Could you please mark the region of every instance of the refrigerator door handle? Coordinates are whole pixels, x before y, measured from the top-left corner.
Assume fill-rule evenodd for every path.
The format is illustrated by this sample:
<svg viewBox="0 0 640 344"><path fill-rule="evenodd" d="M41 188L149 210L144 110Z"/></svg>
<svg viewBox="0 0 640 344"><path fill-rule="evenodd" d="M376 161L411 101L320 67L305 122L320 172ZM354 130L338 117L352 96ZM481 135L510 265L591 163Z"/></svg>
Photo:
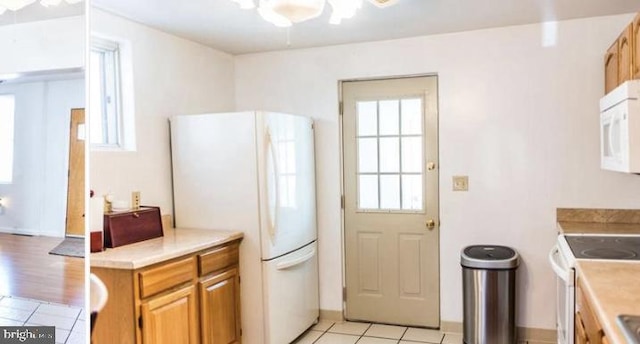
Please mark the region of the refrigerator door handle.
<svg viewBox="0 0 640 344"><path fill-rule="evenodd" d="M270 151L270 156L272 160L272 165L274 182L275 186L275 197L274 204L269 207L268 214L268 228L270 236L272 240L275 238L278 219L279 191L279 174L277 154L273 142L271 132L268 127L266 133L265 137L267 142L266 148ZM273 206L273 215L271 212L271 206Z"/></svg>
<svg viewBox="0 0 640 344"><path fill-rule="evenodd" d="M314 247L310 252L302 256L292 259L288 261L281 262L276 265L277 270L283 270L291 268L304 263L314 257L316 253L316 249Z"/></svg>

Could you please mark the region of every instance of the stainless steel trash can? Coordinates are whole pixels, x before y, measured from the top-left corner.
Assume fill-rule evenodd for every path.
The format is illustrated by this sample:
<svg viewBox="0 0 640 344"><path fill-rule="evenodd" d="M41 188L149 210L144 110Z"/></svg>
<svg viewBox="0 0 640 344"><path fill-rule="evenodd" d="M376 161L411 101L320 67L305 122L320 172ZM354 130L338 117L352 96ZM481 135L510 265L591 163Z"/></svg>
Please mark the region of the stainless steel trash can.
<svg viewBox="0 0 640 344"><path fill-rule="evenodd" d="M463 249L461 253L461 262L463 277L463 340L465 344L516 344L517 340L516 334L515 313L516 290L515 285L517 268L519 264L519 257L517 252L509 247L494 245L473 245Z"/></svg>

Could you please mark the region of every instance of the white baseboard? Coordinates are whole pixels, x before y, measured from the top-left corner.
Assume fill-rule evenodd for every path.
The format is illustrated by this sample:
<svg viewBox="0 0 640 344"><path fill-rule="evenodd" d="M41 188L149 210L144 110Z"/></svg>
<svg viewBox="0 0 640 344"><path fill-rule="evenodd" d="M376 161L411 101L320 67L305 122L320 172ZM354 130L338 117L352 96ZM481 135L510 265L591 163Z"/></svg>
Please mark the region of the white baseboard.
<svg viewBox="0 0 640 344"><path fill-rule="evenodd" d="M344 319L342 311L338 310L326 310L320 309L320 318L321 320L334 321L343 321Z"/></svg>
<svg viewBox="0 0 640 344"><path fill-rule="evenodd" d="M24 235L39 236L40 234L38 231L31 229L16 228L4 227L0 227L0 233L13 234Z"/></svg>

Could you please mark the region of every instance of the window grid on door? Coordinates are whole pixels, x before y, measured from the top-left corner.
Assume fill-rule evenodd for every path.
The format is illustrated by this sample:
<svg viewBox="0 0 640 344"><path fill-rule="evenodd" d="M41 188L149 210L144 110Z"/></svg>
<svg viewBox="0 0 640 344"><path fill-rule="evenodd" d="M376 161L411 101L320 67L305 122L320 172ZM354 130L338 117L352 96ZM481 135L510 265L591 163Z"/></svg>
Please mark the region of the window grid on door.
<svg viewBox="0 0 640 344"><path fill-rule="evenodd" d="M423 129L423 100L420 96L408 98L358 101L356 105L357 176L357 202L359 211L374 212L422 212L424 208L423 186L424 184Z"/></svg>

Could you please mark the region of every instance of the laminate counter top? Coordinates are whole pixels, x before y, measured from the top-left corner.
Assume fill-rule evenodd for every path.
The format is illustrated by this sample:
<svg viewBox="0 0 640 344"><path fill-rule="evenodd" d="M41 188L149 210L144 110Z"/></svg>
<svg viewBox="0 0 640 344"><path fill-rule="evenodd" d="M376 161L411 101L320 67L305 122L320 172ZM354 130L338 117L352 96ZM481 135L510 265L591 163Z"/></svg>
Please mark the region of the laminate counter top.
<svg viewBox="0 0 640 344"><path fill-rule="evenodd" d="M592 234L615 235L623 235L636 234L640 235L640 224L616 223L581 222L575 222L561 221L557 223L557 228L560 234Z"/></svg>
<svg viewBox="0 0 640 344"><path fill-rule="evenodd" d="M132 270L141 268L220 245L242 238L244 233L237 231L207 230L200 229L183 229L179 228L175 229L165 230L165 236L115 248L108 248L102 252L90 254L90 267L118 269L127 269Z"/></svg>
<svg viewBox="0 0 640 344"><path fill-rule="evenodd" d="M627 343L616 321L616 317L621 314L634 315L640 315L640 263L636 262L577 260L577 267L578 278L582 281L586 295L603 328L605 333L611 344L623 344Z"/></svg>

